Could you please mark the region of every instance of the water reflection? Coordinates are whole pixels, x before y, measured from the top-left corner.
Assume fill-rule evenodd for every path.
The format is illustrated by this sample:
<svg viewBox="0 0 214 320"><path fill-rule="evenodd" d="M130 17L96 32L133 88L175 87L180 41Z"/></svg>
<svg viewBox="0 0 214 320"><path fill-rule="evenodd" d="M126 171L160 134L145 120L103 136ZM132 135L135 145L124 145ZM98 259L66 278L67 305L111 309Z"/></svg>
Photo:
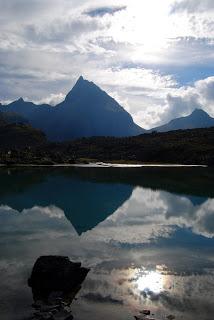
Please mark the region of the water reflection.
<svg viewBox="0 0 214 320"><path fill-rule="evenodd" d="M123 170L116 171L90 170L88 171L58 171L54 173L47 171L26 173L22 176L19 172L9 174L9 183L5 174L0 181L5 183L5 189L0 182L0 247L1 254L0 265L0 281L1 285L0 300L1 319L22 319L27 313L26 306L32 303L29 289L24 285L31 272L31 266L39 255L66 255L73 261L80 261L91 270L72 308L74 317L78 319L130 319L142 309L149 309L155 314L154 319L164 319L172 313L178 319L212 319L214 311L213 301L214 297L214 194L210 187L213 182L211 172L193 173L172 173L172 178L164 172L140 172L131 174ZM201 186L196 186L194 181L200 181Z"/></svg>
<svg viewBox="0 0 214 320"><path fill-rule="evenodd" d="M138 270L136 276L136 280L137 288L142 292L149 292L157 294L163 291L164 289L164 277L160 272L156 271L152 271L144 270L144 268L140 270Z"/></svg>
<svg viewBox="0 0 214 320"><path fill-rule="evenodd" d="M58 210L62 212L71 223L79 235L84 232L91 229L110 215L128 199L132 193L133 187L129 185L117 183L97 183L93 179L77 178L75 171L71 169L71 176L63 173L58 175L50 174L45 171L33 173L36 175L36 179L30 170L29 175L21 176L19 171L14 173L14 180L11 172L8 180L11 180L11 184L17 183L16 188L8 186L0 194L0 203L8 206L21 212L26 208L30 209L43 207L48 208L51 206L51 212ZM8 178L3 176L2 183Z"/></svg>

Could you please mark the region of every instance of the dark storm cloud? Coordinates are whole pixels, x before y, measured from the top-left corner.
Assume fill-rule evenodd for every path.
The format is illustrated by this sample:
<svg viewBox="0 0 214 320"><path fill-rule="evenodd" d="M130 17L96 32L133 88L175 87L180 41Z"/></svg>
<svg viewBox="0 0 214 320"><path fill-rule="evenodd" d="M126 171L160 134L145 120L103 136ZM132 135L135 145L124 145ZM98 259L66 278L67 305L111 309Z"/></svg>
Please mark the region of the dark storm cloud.
<svg viewBox="0 0 214 320"><path fill-rule="evenodd" d="M101 7L89 10L84 13L88 15L91 17L101 17L107 14L114 15L115 13L126 9L126 6L122 6L118 7Z"/></svg>

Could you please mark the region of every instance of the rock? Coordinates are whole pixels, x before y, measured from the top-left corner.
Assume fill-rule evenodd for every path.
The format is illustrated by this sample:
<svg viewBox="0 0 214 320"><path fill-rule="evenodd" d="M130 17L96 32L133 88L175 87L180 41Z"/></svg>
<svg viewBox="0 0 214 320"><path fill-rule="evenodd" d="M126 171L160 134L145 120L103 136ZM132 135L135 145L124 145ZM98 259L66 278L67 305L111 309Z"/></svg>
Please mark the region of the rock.
<svg viewBox="0 0 214 320"><path fill-rule="evenodd" d="M71 312L67 312L66 310L61 310L61 311L54 315L54 320L66 320L73 319L73 316L69 313Z"/></svg>
<svg viewBox="0 0 214 320"><path fill-rule="evenodd" d="M38 301L34 301L34 304L33 302L32 307L36 309L40 309L42 306L43 305L45 304L41 301L37 300Z"/></svg>
<svg viewBox="0 0 214 320"><path fill-rule="evenodd" d="M71 315L69 316L64 320L73 320L73 316Z"/></svg>
<svg viewBox="0 0 214 320"><path fill-rule="evenodd" d="M59 310L60 309L60 305L45 305L41 307L40 310L42 312L47 312L51 311L52 312L54 310Z"/></svg>
<svg viewBox="0 0 214 320"><path fill-rule="evenodd" d="M70 261L68 257L58 256L43 256L38 258L34 265L31 276L28 280L28 284L32 289L34 301L32 306L35 310L32 320L72 320L71 308L70 306L77 293L80 289L81 285L90 270L82 267L81 268L81 263L74 263Z"/></svg>
<svg viewBox="0 0 214 320"><path fill-rule="evenodd" d="M45 313L43 314L42 315L42 320L53 320L54 319L52 314L50 313Z"/></svg>
<svg viewBox="0 0 214 320"><path fill-rule="evenodd" d="M174 320L175 318L175 316L174 315L170 315L166 317L168 320Z"/></svg>
<svg viewBox="0 0 214 320"><path fill-rule="evenodd" d="M54 320L52 313L47 312L41 313L43 312L36 312L38 313L34 313L34 315L33 319L46 320Z"/></svg>
<svg viewBox="0 0 214 320"><path fill-rule="evenodd" d="M139 312L143 314L146 315L150 315L150 310L146 309L143 310Z"/></svg>
<svg viewBox="0 0 214 320"><path fill-rule="evenodd" d="M141 315L143 316L135 316L133 317L137 320L156 320L153 318L148 318L146 314Z"/></svg>
<svg viewBox="0 0 214 320"><path fill-rule="evenodd" d="M81 267L81 263L74 263L70 261L68 257L58 256L43 256L38 258L34 265L31 276L28 280L28 284L32 289L33 296L34 300L41 300L47 302L50 295L52 298L49 303L53 304L60 299L64 300L64 296L69 296L72 302L77 292L80 290L82 283L86 277L90 269L88 269Z"/></svg>

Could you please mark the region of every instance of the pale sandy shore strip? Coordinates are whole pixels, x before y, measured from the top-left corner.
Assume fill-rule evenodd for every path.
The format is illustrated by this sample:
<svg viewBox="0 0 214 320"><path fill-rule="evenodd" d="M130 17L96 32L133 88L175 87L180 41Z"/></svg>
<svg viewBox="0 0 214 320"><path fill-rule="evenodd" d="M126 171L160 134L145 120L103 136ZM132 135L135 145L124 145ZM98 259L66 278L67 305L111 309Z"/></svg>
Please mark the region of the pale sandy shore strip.
<svg viewBox="0 0 214 320"><path fill-rule="evenodd" d="M173 164L123 164L101 163L91 163L87 164L75 164L71 166L80 167L106 167L131 168L149 167L208 167L205 165L191 165Z"/></svg>
<svg viewBox="0 0 214 320"><path fill-rule="evenodd" d="M111 167L120 168L133 168L152 167L174 168L187 167L202 167L206 168L208 166L206 165L197 165L191 164L193 165L177 164L122 164L118 163L114 164L110 163L98 162L97 163L79 164L61 164L47 165L27 164L16 164L9 166L4 164L0 164L0 167L81 167L90 168L88 167L96 168L100 168L98 167L105 168Z"/></svg>

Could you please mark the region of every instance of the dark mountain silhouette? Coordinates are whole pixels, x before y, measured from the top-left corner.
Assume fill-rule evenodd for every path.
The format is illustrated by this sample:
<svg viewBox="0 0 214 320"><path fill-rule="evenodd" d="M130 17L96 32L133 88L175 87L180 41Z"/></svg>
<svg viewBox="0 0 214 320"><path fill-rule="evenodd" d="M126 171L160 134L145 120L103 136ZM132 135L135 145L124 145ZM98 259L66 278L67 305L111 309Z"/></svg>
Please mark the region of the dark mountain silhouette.
<svg viewBox="0 0 214 320"><path fill-rule="evenodd" d="M143 129L136 125L129 113L124 110L116 101L92 82L85 80L81 76L73 88L68 94L63 102L57 106L58 115L63 122L64 130L67 140L69 137L71 128L72 126L72 135L75 137L79 137L83 136L87 137L92 136L134 136L143 133Z"/></svg>
<svg viewBox="0 0 214 320"><path fill-rule="evenodd" d="M9 104L7 107L1 108L3 112L8 111L18 113L28 120L33 127L43 130L49 139L53 141L62 141L80 137L101 136L115 136L119 137L126 136L132 136L140 134L144 132L144 130L135 124L130 114L126 111L111 97L92 82L87 81L81 76L78 80L73 88L67 95L64 101L55 107L52 107L48 105L37 105L31 102L25 102L22 98Z"/></svg>
<svg viewBox="0 0 214 320"><path fill-rule="evenodd" d="M13 102L8 105L1 108L1 111L5 113L6 114L15 114L20 116L20 119L25 119L19 122L26 123L26 121L33 126L33 127L42 130L48 137L48 132L51 130L53 118L54 111L52 106L46 105L48 104L37 105L31 102L24 101L23 98L19 98L19 99Z"/></svg>
<svg viewBox="0 0 214 320"><path fill-rule="evenodd" d="M143 133L155 131L160 132L164 132L182 129L206 128L214 126L214 118L210 117L206 112L200 109L196 109L188 116L175 119L166 124L147 131L135 124L130 114L126 111L111 97L92 82L86 80L81 76L72 89L67 95L64 101L54 107L47 104L39 105L25 101L21 98L5 106L0 105L0 125L5 121L8 123L25 123L29 122L33 127L42 130L50 141L62 141L71 140L76 138L96 136L109 136L122 137L139 135Z"/></svg>
<svg viewBox="0 0 214 320"><path fill-rule="evenodd" d="M182 130L187 129L202 128L206 128L214 126L214 118L210 117L208 113L207 113L201 109L195 109L189 116L177 118L172 120L168 123L164 125L157 127L154 128L148 131L150 131L165 132L170 131L182 129Z"/></svg>

